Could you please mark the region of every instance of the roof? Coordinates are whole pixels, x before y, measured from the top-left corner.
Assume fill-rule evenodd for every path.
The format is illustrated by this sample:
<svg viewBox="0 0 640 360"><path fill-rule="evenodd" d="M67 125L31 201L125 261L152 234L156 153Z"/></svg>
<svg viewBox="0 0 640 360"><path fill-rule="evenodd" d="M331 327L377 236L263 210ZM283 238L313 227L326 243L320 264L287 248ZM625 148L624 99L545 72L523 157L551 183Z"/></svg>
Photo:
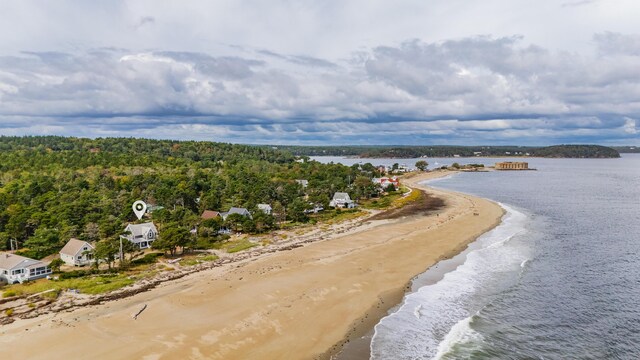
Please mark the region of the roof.
<svg viewBox="0 0 640 360"><path fill-rule="evenodd" d="M245 208L242 208L232 207L227 213L227 215L235 214L246 215L251 213Z"/></svg>
<svg viewBox="0 0 640 360"><path fill-rule="evenodd" d="M271 209L271 206L268 204L259 204L257 205L258 209L264 210L262 209Z"/></svg>
<svg viewBox="0 0 640 360"><path fill-rule="evenodd" d="M211 219L216 217L221 216L220 212L211 210L206 210L202 213L201 218L207 220L207 219Z"/></svg>
<svg viewBox="0 0 640 360"><path fill-rule="evenodd" d="M125 230L127 230L127 229L131 232L131 236L135 237L138 236L142 236L146 234L150 229L157 233L157 230L153 222L146 222L148 223L136 224L129 224Z"/></svg>
<svg viewBox="0 0 640 360"><path fill-rule="evenodd" d="M349 193L341 192L336 192L333 197L333 200L340 200L349 201L351 200L348 194Z"/></svg>
<svg viewBox="0 0 640 360"><path fill-rule="evenodd" d="M308 180L302 179L299 179L295 180L295 181L300 184L304 187L308 186Z"/></svg>
<svg viewBox="0 0 640 360"><path fill-rule="evenodd" d="M19 255L7 253L0 253L0 268L8 270L18 267L26 268L27 267L31 267L34 265L45 265L40 261L24 257Z"/></svg>
<svg viewBox="0 0 640 360"><path fill-rule="evenodd" d="M83 247L87 246L91 248L93 251L94 247L89 243L72 237L60 251L61 254L71 255L75 256Z"/></svg>

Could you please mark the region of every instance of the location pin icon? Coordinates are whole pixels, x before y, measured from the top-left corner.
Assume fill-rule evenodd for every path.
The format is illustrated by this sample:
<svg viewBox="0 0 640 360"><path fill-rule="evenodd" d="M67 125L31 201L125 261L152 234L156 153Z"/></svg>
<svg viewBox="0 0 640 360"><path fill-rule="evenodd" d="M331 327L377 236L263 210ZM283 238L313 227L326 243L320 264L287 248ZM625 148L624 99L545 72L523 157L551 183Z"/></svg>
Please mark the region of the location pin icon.
<svg viewBox="0 0 640 360"><path fill-rule="evenodd" d="M132 208L135 214L138 218L140 221L142 217L146 211L147 207L146 203L140 200L134 202Z"/></svg>

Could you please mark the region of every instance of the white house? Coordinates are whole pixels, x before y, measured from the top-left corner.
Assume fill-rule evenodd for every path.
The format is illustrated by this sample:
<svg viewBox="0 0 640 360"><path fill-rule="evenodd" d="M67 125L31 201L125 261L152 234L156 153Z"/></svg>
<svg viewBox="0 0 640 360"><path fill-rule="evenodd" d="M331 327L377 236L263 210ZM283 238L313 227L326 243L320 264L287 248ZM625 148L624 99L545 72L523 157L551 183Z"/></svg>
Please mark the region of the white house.
<svg viewBox="0 0 640 360"><path fill-rule="evenodd" d="M225 221L229 215L234 214L238 214L252 219L251 213L245 208L241 208L233 207L227 212L225 212L221 214L221 215Z"/></svg>
<svg viewBox="0 0 640 360"><path fill-rule="evenodd" d="M63 260L67 265L74 266L82 266L87 265L93 262L94 258L93 254L96 248L88 242L72 238L67 243L59 252L61 260Z"/></svg>
<svg viewBox="0 0 640 360"><path fill-rule="evenodd" d="M258 204L257 207L259 210L268 215L270 215L272 212L272 207L268 204Z"/></svg>
<svg viewBox="0 0 640 360"><path fill-rule="evenodd" d="M137 245L142 249L148 248L151 246L152 242L156 240L158 236L158 231L153 222L146 222L148 223L136 224L128 224L124 231L130 233L120 238L126 239Z"/></svg>
<svg viewBox="0 0 640 360"><path fill-rule="evenodd" d="M400 185L399 179L395 176L390 178L389 177L375 178L372 179L372 182L380 187L380 188L385 189L389 187L389 185L393 185L396 190L398 190Z"/></svg>
<svg viewBox="0 0 640 360"><path fill-rule="evenodd" d="M300 184L303 188L307 188L309 183L308 180L302 179L298 179L294 181L296 181L296 183Z"/></svg>
<svg viewBox="0 0 640 360"><path fill-rule="evenodd" d="M320 204L309 203L311 207L310 209L304 210L304 213L309 214L313 213L317 213L324 210L324 207Z"/></svg>
<svg viewBox="0 0 640 360"><path fill-rule="evenodd" d="M0 278L10 284L19 283L45 277L53 272L44 262L9 253L0 253Z"/></svg>
<svg viewBox="0 0 640 360"><path fill-rule="evenodd" d="M340 192L336 192L333 197L333 198L330 202L330 206L335 208L339 207L344 208L355 208L356 205L354 201L350 199L348 193Z"/></svg>

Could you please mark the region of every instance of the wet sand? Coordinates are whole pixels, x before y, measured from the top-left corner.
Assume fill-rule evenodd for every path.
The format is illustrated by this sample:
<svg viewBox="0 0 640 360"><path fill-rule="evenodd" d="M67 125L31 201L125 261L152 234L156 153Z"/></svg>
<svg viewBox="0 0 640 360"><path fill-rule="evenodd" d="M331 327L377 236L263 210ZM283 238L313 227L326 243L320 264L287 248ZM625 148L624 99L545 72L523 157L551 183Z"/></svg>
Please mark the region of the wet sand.
<svg viewBox="0 0 640 360"><path fill-rule="evenodd" d="M243 264L203 271L175 281L165 283L151 291L105 304L16 322L0 328L0 359L72 359L76 358L117 359L301 359L326 358L339 349L342 343L365 334L389 309L400 301L410 279L440 260L457 254L470 242L499 223L503 211L498 205L487 200L452 192L429 189L430 193L444 199L446 206L435 215L410 217L394 221L374 222L360 231L340 237L317 242L289 251L270 254ZM419 181L443 174L429 173L406 180L415 185ZM132 317L146 305L136 320Z"/></svg>

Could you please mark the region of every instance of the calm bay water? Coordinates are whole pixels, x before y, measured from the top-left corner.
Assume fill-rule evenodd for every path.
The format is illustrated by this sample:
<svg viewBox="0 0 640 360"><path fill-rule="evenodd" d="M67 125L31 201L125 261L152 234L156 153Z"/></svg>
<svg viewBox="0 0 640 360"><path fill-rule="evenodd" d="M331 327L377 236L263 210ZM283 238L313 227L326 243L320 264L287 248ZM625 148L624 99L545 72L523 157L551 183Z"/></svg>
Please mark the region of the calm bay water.
<svg viewBox="0 0 640 360"><path fill-rule="evenodd" d="M433 182L433 186L474 194L500 202L508 211L501 226L483 236L453 261L446 273L435 281L426 281L437 268L429 271L416 280L413 293L407 295L402 305L377 325L371 345L371 357L377 359L639 359L640 352L640 155L626 155L621 159L528 159L530 165L539 171L514 172L464 173ZM429 163L480 162L491 164L500 159L428 159ZM373 165L384 162L372 160Z"/></svg>

